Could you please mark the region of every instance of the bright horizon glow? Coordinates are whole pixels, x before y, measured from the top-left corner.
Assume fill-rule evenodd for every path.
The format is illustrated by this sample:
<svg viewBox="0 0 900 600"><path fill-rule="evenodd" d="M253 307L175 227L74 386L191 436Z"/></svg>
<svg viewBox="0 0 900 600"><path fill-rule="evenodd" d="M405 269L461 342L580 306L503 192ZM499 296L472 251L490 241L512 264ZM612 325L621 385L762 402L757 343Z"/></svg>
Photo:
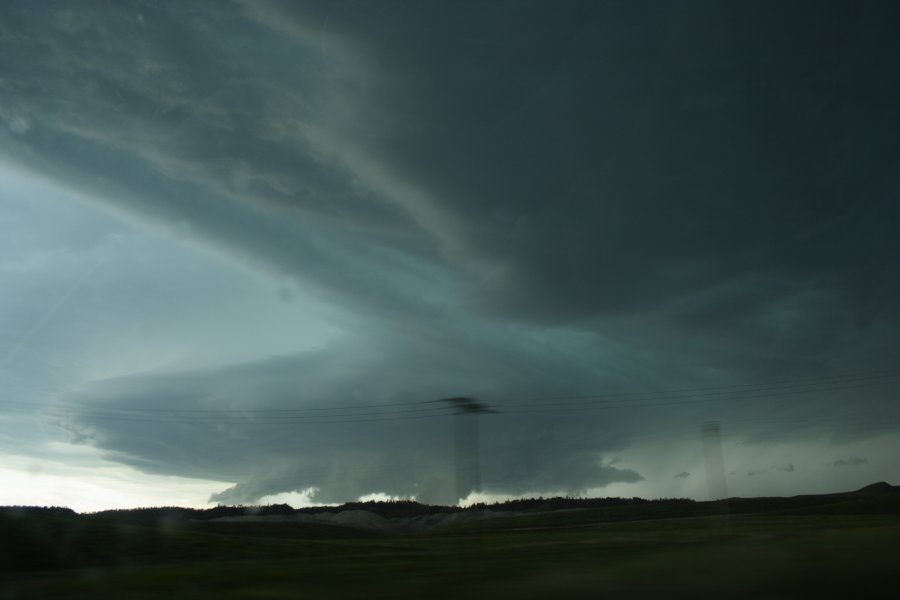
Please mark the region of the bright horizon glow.
<svg viewBox="0 0 900 600"><path fill-rule="evenodd" d="M96 459L85 465L72 465L56 460L49 460L13 455L0 456L0 505L37 506L57 506L70 508L81 514L106 510L166 506L179 506L187 508L207 508L215 505L208 501L209 495L230 483L142 473L132 468L100 459Z"/></svg>

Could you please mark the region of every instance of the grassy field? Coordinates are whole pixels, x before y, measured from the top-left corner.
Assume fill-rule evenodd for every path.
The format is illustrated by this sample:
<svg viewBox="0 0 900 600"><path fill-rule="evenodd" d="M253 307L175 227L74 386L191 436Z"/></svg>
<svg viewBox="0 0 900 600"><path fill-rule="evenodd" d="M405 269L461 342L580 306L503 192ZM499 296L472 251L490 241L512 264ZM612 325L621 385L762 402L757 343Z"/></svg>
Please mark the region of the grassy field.
<svg viewBox="0 0 900 600"><path fill-rule="evenodd" d="M806 511L789 506L761 514L689 516L643 513L633 508L565 511L466 523L417 535L390 536L325 525L291 523L191 521L134 522L118 519L47 515L0 519L0 564L0 599L45 598L499 598L540 598L562 593L581 597L806 598L865 596L896 587L900 515L896 514L896 500L814 506Z"/></svg>

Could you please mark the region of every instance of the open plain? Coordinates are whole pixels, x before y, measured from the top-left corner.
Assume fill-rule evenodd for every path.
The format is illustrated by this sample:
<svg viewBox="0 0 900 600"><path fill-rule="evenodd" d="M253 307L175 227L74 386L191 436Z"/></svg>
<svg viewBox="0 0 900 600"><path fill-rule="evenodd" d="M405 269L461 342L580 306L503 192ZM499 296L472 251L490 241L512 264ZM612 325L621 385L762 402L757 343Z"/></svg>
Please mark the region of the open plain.
<svg viewBox="0 0 900 600"><path fill-rule="evenodd" d="M890 485L865 492L789 498L732 499L726 503L679 502L537 512L494 518L458 519L419 533L401 534L277 517L221 520L138 518L128 512L88 515L3 511L1 598L250 598L541 598L562 593L586 597L797 598L847 597L885 592L897 586L896 549L900 534L900 495Z"/></svg>

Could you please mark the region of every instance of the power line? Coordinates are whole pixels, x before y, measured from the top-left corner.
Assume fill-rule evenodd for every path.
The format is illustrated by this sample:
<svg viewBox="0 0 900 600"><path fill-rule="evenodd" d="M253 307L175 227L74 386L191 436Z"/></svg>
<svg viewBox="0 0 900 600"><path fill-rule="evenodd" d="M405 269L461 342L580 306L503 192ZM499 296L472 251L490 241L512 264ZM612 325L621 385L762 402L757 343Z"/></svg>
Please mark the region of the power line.
<svg viewBox="0 0 900 600"><path fill-rule="evenodd" d="M454 414L455 407L443 405L387 411L347 411L339 406L334 409L345 412L326 414L307 414L301 409L286 409L274 411L235 410L221 411L211 410L188 414L164 409L144 409L137 411L126 408L45 405L46 414L61 418L79 417L110 420L188 424L242 425L272 425L344 423L394 421L448 416ZM825 381L815 384L775 387L746 387L729 392L685 394L682 390L676 395L641 398L631 402L582 404L578 405L528 404L523 408L509 407L504 410L505 414L517 415L539 413L568 413L589 411L658 408L710 403L733 402L852 390L893 384L899 375L885 376L866 379L861 378ZM825 383L843 384L829 386Z"/></svg>
<svg viewBox="0 0 900 600"><path fill-rule="evenodd" d="M453 415L453 412L445 412L408 416L341 419L330 417L324 417L320 420L311 421L309 416L304 418L261 419L247 419L215 420L208 418L180 418L169 416L148 416L83 413L59 413L49 412L44 414L57 417L80 417L107 420L177 424L226 425L276 425L309 424L358 423L363 423L387 421L403 421L448 416Z"/></svg>
<svg viewBox="0 0 900 600"><path fill-rule="evenodd" d="M654 390L642 392L606 393L601 394L562 396L527 399L523 402L516 402L517 406L541 406L551 402L556 406L563 402L569 404L580 404L589 401L593 403L599 400L606 400L613 401L631 397L654 396L679 397L683 395L692 397L700 395L711 396L742 392L742 388L752 391L759 389L776 389L829 383L838 383L846 381L889 378L900 377L900 370L885 370L865 373L857 373L792 380L725 385L696 388L683 388L664 390ZM494 403L502 405L502 400Z"/></svg>
<svg viewBox="0 0 900 600"><path fill-rule="evenodd" d="M287 409L171 409L151 407L96 407L70 404L36 404L12 401L0 401L2 405L22 409L43 409L47 415L63 418L83 417L112 420L166 423L194 423L223 425L344 423L390 421L447 416L454 413L454 407L428 400ZM754 400L799 395L843 391L895 384L900 371L875 371L868 373L857 373L775 382L614 394L597 394L588 396L545 398L543 402L507 403L501 405L507 414L562 413L586 411L654 408L695 404Z"/></svg>
<svg viewBox="0 0 900 600"><path fill-rule="evenodd" d="M585 404L593 406L598 403L620 401L625 398L648 399L643 396L650 396L661 401L702 396L725 396L737 393L796 387L806 387L818 384L885 379L900 377L900 370L886 370L799 379L690 388L681 388L640 392L605 393L585 395L567 395L533 398L522 401L505 400L506 405L514 401L516 407L543 407L554 409ZM108 411L117 413L191 415L203 416L218 415L254 415L291 416L312 413L332 413L327 416L344 416L377 414L359 412L374 409L393 409L393 413L409 413L428 412L439 409L432 407L422 407L442 400L411 400L407 401L316 407L260 409L243 408L239 409L191 409L144 407L93 407L68 403L34 403L10 401L0 401L1 405L72 410ZM492 401L494 405L504 405L503 399Z"/></svg>
<svg viewBox="0 0 900 600"><path fill-rule="evenodd" d="M558 413L600 410L608 410L629 409L683 405L715 402L772 398L788 396L874 387L881 386L897 382L892 380L830 387L819 387L803 389L762 389L761 392L769 392L774 391L775 393L757 393L753 390L740 391L733 394L703 394L672 396L667 398L662 398L652 402L639 402L614 404L586 405L568 407L533 405L539 407L520 410L511 409L503 411L513 414L554 412Z"/></svg>

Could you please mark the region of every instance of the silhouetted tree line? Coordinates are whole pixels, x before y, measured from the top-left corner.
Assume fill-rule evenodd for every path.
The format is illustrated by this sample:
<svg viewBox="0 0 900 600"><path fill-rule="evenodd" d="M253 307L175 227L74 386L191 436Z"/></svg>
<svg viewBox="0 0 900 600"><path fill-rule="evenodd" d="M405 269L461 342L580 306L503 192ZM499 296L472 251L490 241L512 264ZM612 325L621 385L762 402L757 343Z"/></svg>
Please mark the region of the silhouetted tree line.
<svg viewBox="0 0 900 600"><path fill-rule="evenodd" d="M272 505L252 506L239 505L235 506L220 505L209 509L199 509L179 507L154 507L127 509L116 509L101 511L93 514L100 516L116 518L120 517L132 520L144 520L187 519L206 520L227 517L252 516L286 516L296 514L297 510L286 504L276 504Z"/></svg>
<svg viewBox="0 0 900 600"><path fill-rule="evenodd" d="M561 497L515 499L492 504L478 503L466 507L423 504L413 500L351 502L340 505L294 508L287 504L221 506L205 509L177 507L159 507L109 510L93 513L98 516L136 520L194 519L207 520L225 517L258 516L289 516L297 514L336 513L353 510L365 510L387 518L428 516L433 514L488 510L496 512L538 512L582 508L608 508L621 506L654 505L681 506L683 511L688 505L696 505L698 512L705 503L683 498L648 499L637 497L624 498L620 497L584 498L567 496ZM853 492L834 494L780 498L733 498L728 500L732 512L755 512L759 510L775 510L831 503L835 497L863 495L900 495L900 488L881 482ZM0 514L20 515L75 515L71 509L60 507L0 507ZM653 509L653 515L665 508Z"/></svg>
<svg viewBox="0 0 900 600"><path fill-rule="evenodd" d="M537 512L579 508L593 508L649 504L694 503L691 499L678 498L666 499L622 498L618 497L596 498L554 497L548 498L535 498L511 500L493 504L479 503L465 507L422 504L413 500L350 502L341 505L294 508L286 504L278 504L258 506L218 506L206 509L198 509L178 507L162 507L108 510L94 513L99 516L118 517L134 520L187 519L206 520L227 517L256 516L288 516L298 514L333 513L355 510L364 510L389 518L428 516L433 514L489 510L499 512Z"/></svg>
<svg viewBox="0 0 900 600"><path fill-rule="evenodd" d="M5 516L14 518L19 517L42 516L73 516L77 514L73 509L65 507L59 507L53 506L49 507L27 506L0 506L0 514Z"/></svg>
<svg viewBox="0 0 900 600"><path fill-rule="evenodd" d="M544 497L535 498L508 500L500 503L490 504L479 503L471 506L470 509L479 510L527 512L538 512L578 508L597 508L619 506L667 503L694 503L693 499L677 498L647 499L636 497L627 498L617 497L591 498L559 497L542 498Z"/></svg>
<svg viewBox="0 0 900 600"><path fill-rule="evenodd" d="M316 513L336 513L353 510L362 510L371 512L387 518L424 516L441 513L453 513L468 510L457 506L447 506L422 504L413 500L391 500L384 501L351 502L335 506L307 507L296 509L297 513L311 514Z"/></svg>

